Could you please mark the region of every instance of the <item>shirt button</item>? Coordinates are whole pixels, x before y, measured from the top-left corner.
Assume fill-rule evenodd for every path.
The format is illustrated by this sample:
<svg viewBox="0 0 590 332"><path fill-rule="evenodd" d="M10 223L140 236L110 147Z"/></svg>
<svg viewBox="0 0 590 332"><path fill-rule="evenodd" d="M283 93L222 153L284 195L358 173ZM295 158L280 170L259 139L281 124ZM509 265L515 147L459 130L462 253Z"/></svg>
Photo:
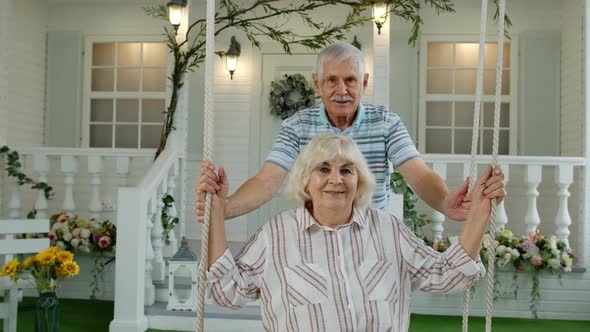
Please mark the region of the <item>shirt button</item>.
<svg viewBox="0 0 590 332"><path fill-rule="evenodd" d="M352 305L350 304L347 306L350 311L352 309Z"/></svg>

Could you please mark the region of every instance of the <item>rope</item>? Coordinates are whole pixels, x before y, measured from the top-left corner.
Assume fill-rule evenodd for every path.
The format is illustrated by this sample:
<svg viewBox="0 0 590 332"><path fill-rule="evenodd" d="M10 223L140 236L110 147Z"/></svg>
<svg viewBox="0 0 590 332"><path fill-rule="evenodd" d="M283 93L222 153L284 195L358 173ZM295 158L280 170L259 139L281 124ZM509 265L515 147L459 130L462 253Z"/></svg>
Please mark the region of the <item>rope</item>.
<svg viewBox="0 0 590 332"><path fill-rule="evenodd" d="M204 148L203 155L205 160L213 160L214 118L213 110L214 102L214 60L215 0L207 0L206 33L205 77L204 134ZM204 304L206 280L206 274L208 259L208 248L209 232L211 199L211 195L207 192L205 206L205 215L204 222L202 226L200 263L199 267L198 290L197 315L197 332L204 332Z"/></svg>
<svg viewBox="0 0 590 332"><path fill-rule="evenodd" d="M493 146L492 149L492 168L496 169L499 144L499 135L502 73L503 61L504 27L505 0L499 0L499 7L498 34L496 76L495 88L494 111ZM483 73L483 55L485 43L485 29L487 14L487 0L482 0L482 16L480 34L479 64L476 86L476 97L474 111L474 116L472 140L470 176L470 190L472 190L475 183L476 164L475 157L477 150L476 144L478 140L479 126L479 120L481 104L481 93ZM485 332L491 332L492 324L493 302L495 263L495 250L496 216L497 202L495 198L492 202L492 206L489 224L488 263L486 302L486 317ZM464 294L463 332L468 332L469 300L470 299L469 290L466 290Z"/></svg>
<svg viewBox="0 0 590 332"><path fill-rule="evenodd" d="M499 0L498 34L496 76L495 89L494 112L493 146L492 155L492 164L494 168L496 167L499 144L499 134L500 116L501 102L500 104L502 78L503 60L504 28L505 0ZM485 332L491 332L492 326L493 302L495 263L495 254L496 216L496 212L497 202L495 198L492 202L492 208L489 225L490 245L488 251L488 274L486 314Z"/></svg>
<svg viewBox="0 0 590 332"><path fill-rule="evenodd" d="M480 28L479 51L478 66L476 82L476 91L474 109L474 113L472 129L471 156L470 164L469 187L469 191L472 191L476 181L477 168L476 158L479 134L481 101L483 81L483 72L485 47L487 12L487 0L482 0L481 11ZM469 309L470 295L470 289L466 289L464 292L464 306L462 324L462 331L467 332L468 330Z"/></svg>

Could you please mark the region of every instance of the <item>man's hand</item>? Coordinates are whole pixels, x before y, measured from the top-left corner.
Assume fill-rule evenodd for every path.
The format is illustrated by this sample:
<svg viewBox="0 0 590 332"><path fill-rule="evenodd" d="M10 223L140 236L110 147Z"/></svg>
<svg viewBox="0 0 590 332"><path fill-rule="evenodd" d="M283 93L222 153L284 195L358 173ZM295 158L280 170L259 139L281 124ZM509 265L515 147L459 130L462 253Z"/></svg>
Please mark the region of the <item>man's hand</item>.
<svg viewBox="0 0 590 332"><path fill-rule="evenodd" d="M469 186L469 176L462 185L456 190L448 193L444 203L444 207L445 209L444 214L451 219L458 221L464 221L467 217L470 208L471 196L468 192Z"/></svg>

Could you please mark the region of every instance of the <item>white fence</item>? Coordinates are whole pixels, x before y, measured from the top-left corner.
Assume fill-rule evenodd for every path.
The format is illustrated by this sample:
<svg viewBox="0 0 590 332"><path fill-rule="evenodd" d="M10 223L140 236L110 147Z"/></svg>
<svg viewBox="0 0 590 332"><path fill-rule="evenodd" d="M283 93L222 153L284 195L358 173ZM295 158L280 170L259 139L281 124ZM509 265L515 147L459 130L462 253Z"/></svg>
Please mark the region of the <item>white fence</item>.
<svg viewBox="0 0 590 332"><path fill-rule="evenodd" d="M583 220L581 214L583 186L580 185L586 159L571 157L500 156L498 162L503 168L506 178L507 198L498 206L497 215L498 230L507 227L521 234L539 229L546 234L554 234L567 243L577 252L582 253L583 238L571 237L570 234L579 234ZM448 185L450 190L456 189L469 174L470 157L466 155L438 155L430 154L423 157ZM434 237L441 238L447 229L451 234L458 234L460 223L446 222L445 215L421 205L418 210L428 214L432 221L432 232ZM477 160L479 175L491 160L490 156L479 156Z"/></svg>
<svg viewBox="0 0 590 332"><path fill-rule="evenodd" d="M98 218L103 219L112 218L116 209L117 189L134 183L141 179L153 161L154 150L116 149L38 148L18 148L18 152L22 166L22 171L34 180L46 182L53 187L56 196L48 201L41 191L31 190L29 185L19 186L14 178L10 177L3 171L0 175L0 218L22 218L33 208L37 209L37 218L45 218L62 211L77 214L84 218ZM0 166L5 167L3 157Z"/></svg>
<svg viewBox="0 0 590 332"><path fill-rule="evenodd" d="M155 293L154 280L165 280L165 266L163 248L161 212L163 205L162 198L165 193L174 193L176 188L179 180L180 168L182 163L176 148L167 148L159 157L145 175L142 181L135 187L119 188L117 219L121 221L118 227L118 239L126 239L118 242L116 255L115 300L115 310L114 319L110 325L110 331L114 332L133 331L144 331L149 326L144 312L144 306L153 304L155 300ZM175 206L168 210L168 214L174 217L178 215ZM183 197L182 193L175 197ZM184 233L181 226L180 234Z"/></svg>

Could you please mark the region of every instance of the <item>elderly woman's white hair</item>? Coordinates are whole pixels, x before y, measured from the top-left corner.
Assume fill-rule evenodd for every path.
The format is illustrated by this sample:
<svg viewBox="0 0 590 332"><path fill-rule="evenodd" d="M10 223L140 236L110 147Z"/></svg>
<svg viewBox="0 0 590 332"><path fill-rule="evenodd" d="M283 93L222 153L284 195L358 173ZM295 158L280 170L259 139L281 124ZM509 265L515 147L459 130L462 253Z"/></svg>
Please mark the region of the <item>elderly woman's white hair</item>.
<svg viewBox="0 0 590 332"><path fill-rule="evenodd" d="M289 174L284 192L287 197L293 200L299 205L303 205L311 200L311 196L306 191L306 186L310 177L311 172L324 162L339 158L351 163L357 171L358 177L357 191L353 202L353 206L359 208L364 208L370 205L375 184L375 180L364 157L353 140L347 136L330 134L331 135L317 135L304 147L291 169Z"/></svg>

